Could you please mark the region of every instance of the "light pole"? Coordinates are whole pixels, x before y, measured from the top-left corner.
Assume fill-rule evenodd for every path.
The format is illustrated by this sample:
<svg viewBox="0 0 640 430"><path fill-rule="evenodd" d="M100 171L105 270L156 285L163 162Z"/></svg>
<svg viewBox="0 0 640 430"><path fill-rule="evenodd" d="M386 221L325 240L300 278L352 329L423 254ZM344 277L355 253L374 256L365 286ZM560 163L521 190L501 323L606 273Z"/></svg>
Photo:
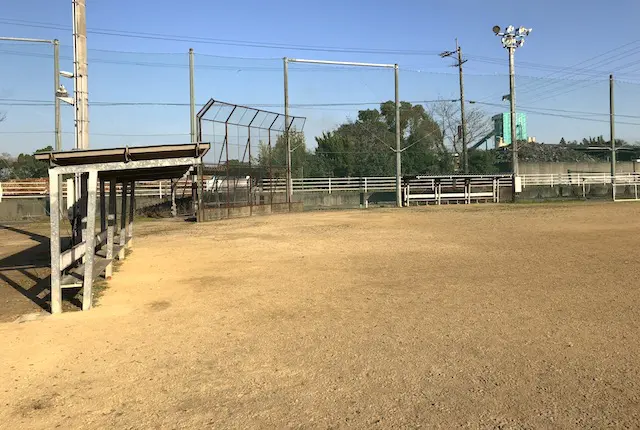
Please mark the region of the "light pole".
<svg viewBox="0 0 640 430"><path fill-rule="evenodd" d="M60 101L58 97L59 85L59 67L60 62L59 57L59 41L56 39L51 40L45 39L19 38L13 37L0 37L0 41L20 42L29 43L41 43L50 44L53 46L54 66L54 92L55 114L55 151L62 151L61 136L60 113Z"/></svg>
<svg viewBox="0 0 640 430"><path fill-rule="evenodd" d="M509 54L510 97L510 118L512 157L512 167L514 176L517 177L519 172L518 165L518 152L517 143L516 120L515 93L515 81L514 58L515 50L523 45L525 37L531 33L532 29L523 27L517 29L513 26L508 26L502 33L500 26L494 26L493 31L495 35L500 36L503 47L508 50Z"/></svg>

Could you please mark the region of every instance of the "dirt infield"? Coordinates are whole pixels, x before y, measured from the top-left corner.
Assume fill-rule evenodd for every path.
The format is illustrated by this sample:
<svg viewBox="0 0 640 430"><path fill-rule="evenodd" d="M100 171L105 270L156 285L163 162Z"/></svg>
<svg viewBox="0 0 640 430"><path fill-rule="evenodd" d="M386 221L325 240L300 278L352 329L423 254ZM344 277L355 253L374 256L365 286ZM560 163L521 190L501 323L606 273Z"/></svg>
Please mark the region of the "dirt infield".
<svg viewBox="0 0 640 430"><path fill-rule="evenodd" d="M98 307L87 313L71 312L30 322L0 324L0 428L222 428L451 427L492 428L637 428L640 424L640 306L638 253L640 224L640 204L486 206L309 213L196 224L160 221L138 224L134 251L115 275Z"/></svg>

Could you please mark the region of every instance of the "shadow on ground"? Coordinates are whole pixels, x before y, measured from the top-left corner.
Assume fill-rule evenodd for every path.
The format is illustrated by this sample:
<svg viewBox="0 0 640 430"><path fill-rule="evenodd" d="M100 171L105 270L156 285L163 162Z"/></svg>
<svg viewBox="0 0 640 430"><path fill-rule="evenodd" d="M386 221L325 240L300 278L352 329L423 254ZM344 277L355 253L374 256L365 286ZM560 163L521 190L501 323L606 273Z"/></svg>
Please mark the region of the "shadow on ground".
<svg viewBox="0 0 640 430"><path fill-rule="evenodd" d="M9 320L24 313L42 310L50 312L50 242L48 237L13 225L0 225L0 230L9 253L0 259L0 297L6 305L0 313L0 320ZM63 300L75 307L82 305L76 296L78 292L77 288L63 291ZM32 246L12 245L15 241L16 234L37 243ZM11 289L19 293L22 297L15 294ZM69 238L64 238L63 242L68 242ZM13 240L5 236L12 235Z"/></svg>

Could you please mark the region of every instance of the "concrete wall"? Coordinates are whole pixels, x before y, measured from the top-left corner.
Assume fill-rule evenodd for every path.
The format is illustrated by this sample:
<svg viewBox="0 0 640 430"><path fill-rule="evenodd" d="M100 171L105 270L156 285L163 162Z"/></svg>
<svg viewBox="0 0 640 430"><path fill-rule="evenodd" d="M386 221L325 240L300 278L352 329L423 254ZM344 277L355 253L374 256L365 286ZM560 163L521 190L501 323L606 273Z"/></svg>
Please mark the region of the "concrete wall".
<svg viewBox="0 0 640 430"><path fill-rule="evenodd" d="M612 200L612 189L610 184L593 184L584 186L584 191L582 185L542 186L529 186L523 189L522 193L518 194L518 201L532 201L536 202L560 200L580 200L584 199L591 200ZM616 197L622 199L630 199L635 197L635 188L632 184L631 186L620 186L616 187Z"/></svg>
<svg viewBox="0 0 640 430"><path fill-rule="evenodd" d="M206 208L204 212L204 221L210 221L224 219L245 217L254 216L266 215L278 213L299 212L303 211L303 204L294 202L290 205L286 203L277 203L264 205L246 206L223 208Z"/></svg>
<svg viewBox="0 0 640 430"><path fill-rule="evenodd" d="M34 219L47 217L49 209L49 202L48 198L4 198L0 204L0 221L13 221Z"/></svg>
<svg viewBox="0 0 640 430"><path fill-rule="evenodd" d="M543 162L529 163L523 162L519 164L520 174L558 174L572 172L609 173L611 169L611 164L606 162L590 163L572 163L550 162ZM635 162L620 162L616 164L616 171L620 173L629 173L634 172L636 168L640 169L640 166L635 166Z"/></svg>
<svg viewBox="0 0 640 430"><path fill-rule="evenodd" d="M13 221L43 218L48 217L49 211L49 199L48 198L4 198L0 203L0 221ZM169 200L165 199L161 199L157 197L136 197L136 209L138 212L143 209L154 206ZM117 199L117 209L119 214L121 207L121 198ZM96 207L99 211L99 200Z"/></svg>

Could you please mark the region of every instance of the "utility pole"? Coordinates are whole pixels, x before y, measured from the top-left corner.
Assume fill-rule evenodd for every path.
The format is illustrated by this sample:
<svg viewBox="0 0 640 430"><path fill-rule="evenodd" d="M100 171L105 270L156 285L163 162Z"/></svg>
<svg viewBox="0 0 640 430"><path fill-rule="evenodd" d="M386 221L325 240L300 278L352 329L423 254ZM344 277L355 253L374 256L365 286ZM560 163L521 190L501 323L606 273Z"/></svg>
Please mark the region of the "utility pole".
<svg viewBox="0 0 640 430"><path fill-rule="evenodd" d="M284 98L285 120L284 129L286 144L286 163L287 171L286 175L287 203L291 203L292 199L293 189L292 185L291 146L289 130L289 124L290 120L289 115L289 104L288 71L288 65L289 61L287 57L283 57L284 67Z"/></svg>
<svg viewBox="0 0 640 430"><path fill-rule="evenodd" d="M467 127L465 113L464 85L463 74L463 69L462 65L468 60L463 60L462 50L458 44L458 40L456 37L456 51L445 51L440 54L441 58L451 57L457 54L457 62L453 67L458 67L459 71L460 100L461 120L461 130L462 152L462 159L463 171L465 174L469 174L468 152L467 131Z"/></svg>
<svg viewBox="0 0 640 430"><path fill-rule="evenodd" d="M615 181L616 171L616 157L615 134L615 120L614 97L614 77L612 73L609 80L610 88L610 129L611 151L611 169L612 191L612 196L615 201L615 187L616 179Z"/></svg>
<svg viewBox="0 0 640 430"><path fill-rule="evenodd" d="M463 60L462 51L458 44L458 40L456 37L456 48L458 59L459 76L460 92L461 125L461 132L463 153L464 173L468 175L469 171L468 145L467 138L467 127L465 113L464 84L463 73L463 69L462 65L467 61Z"/></svg>
<svg viewBox="0 0 640 430"><path fill-rule="evenodd" d="M76 142L75 147L78 149L89 149L89 124L88 101L88 76L87 53L86 12L86 0L72 0L73 8L73 36L74 58L74 98L76 129Z"/></svg>
<svg viewBox="0 0 640 430"><path fill-rule="evenodd" d="M56 39L53 40L54 57L54 92L55 114L55 151L62 151L61 126L61 119L60 114L61 106L61 102L58 96L57 97L57 92L60 86L60 70L59 47L59 41Z"/></svg>
<svg viewBox="0 0 640 430"><path fill-rule="evenodd" d="M197 137L195 111L195 99L194 76L194 51L191 47L189 50L189 80L190 102L190 125L191 143L195 143L197 141Z"/></svg>
<svg viewBox="0 0 640 430"><path fill-rule="evenodd" d="M515 92L515 73L514 58L515 50L524 44L525 37L531 33L532 29L523 27L517 29L513 26L508 26L502 33L500 26L494 26L493 31L495 35L500 36L503 47L508 50L509 58L510 100L510 117L512 162L512 166L514 177L514 199L516 188L516 179L519 173L517 139Z"/></svg>

